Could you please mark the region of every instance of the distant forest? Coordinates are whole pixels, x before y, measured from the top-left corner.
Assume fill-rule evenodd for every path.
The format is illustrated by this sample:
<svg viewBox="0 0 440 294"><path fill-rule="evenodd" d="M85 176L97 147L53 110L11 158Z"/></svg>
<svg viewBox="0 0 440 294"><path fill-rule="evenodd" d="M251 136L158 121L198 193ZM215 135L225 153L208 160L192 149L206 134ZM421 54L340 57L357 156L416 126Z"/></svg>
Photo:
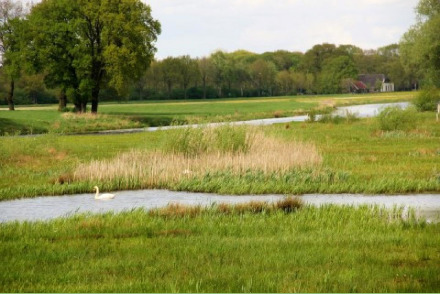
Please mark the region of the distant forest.
<svg viewBox="0 0 440 294"><path fill-rule="evenodd" d="M201 99L274 96L308 94L334 94L352 92L351 84L358 79L359 74L383 74L394 84L396 92L417 89L419 79L416 73L404 68L401 61L398 44L394 44L374 50L365 50L352 45L324 44L316 45L305 53L282 50L258 54L243 50L231 52L216 51L207 57L193 58L188 55L177 57L169 57L162 60L154 60L141 78L130 85L125 93L121 95L111 88L103 89L100 94L100 101L152 100L173 99ZM16 84L14 101L18 104L49 103L57 103L58 91L46 89L44 85L44 74L30 75L23 73ZM7 87L6 81L0 78L0 91L3 97ZM376 90L381 89L379 83ZM0 103L6 103L1 98Z"/></svg>

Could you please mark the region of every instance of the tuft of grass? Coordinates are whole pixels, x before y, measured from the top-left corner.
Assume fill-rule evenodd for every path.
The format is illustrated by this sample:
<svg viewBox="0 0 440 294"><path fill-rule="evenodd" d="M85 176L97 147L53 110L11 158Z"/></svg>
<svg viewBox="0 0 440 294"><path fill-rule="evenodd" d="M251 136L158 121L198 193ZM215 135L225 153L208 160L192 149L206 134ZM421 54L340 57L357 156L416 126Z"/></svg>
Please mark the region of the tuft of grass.
<svg viewBox="0 0 440 294"><path fill-rule="evenodd" d="M179 217L177 218L188 217L193 218L208 213L234 215L240 215L249 213L254 214L259 214L276 213L281 211L287 214L296 212L305 205L303 203L299 198L287 197L286 198L277 202L271 203L260 201L252 201L247 203L237 204L227 204L223 203L219 204L215 204L211 207L191 206L187 206L179 204L170 204L163 208L154 209L149 211L149 215L164 217Z"/></svg>
<svg viewBox="0 0 440 294"><path fill-rule="evenodd" d="M213 127L206 126L202 127L184 127L178 132L171 132L169 137L166 139L165 148L169 153L182 154L188 157L192 157L207 153L219 152L220 153L246 153L255 142L254 138L256 130L245 126L233 126L228 124L223 126Z"/></svg>
<svg viewBox="0 0 440 294"><path fill-rule="evenodd" d="M95 131L109 130L114 129L118 129L137 128L141 126L139 122L131 120L130 118L118 116L102 114L80 113L64 112L66 113L62 113L60 119L54 122L51 127L50 131L56 133L66 134L75 133L85 133Z"/></svg>
<svg viewBox="0 0 440 294"><path fill-rule="evenodd" d="M378 114L377 119L379 125L379 129L383 131L407 131L415 129L417 122L416 110L412 107L405 109L398 107L387 107Z"/></svg>

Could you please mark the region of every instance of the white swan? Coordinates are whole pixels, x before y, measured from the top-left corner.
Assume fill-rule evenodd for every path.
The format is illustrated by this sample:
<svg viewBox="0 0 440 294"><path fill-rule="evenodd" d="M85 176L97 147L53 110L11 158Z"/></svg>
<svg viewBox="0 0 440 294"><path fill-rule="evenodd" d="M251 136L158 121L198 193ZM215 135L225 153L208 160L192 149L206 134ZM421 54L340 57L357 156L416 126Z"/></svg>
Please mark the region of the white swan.
<svg viewBox="0 0 440 294"><path fill-rule="evenodd" d="M113 194L107 194L109 193L99 195L99 188L96 186L95 185L93 189L96 190L95 199L100 200L105 200L112 199L116 196Z"/></svg>

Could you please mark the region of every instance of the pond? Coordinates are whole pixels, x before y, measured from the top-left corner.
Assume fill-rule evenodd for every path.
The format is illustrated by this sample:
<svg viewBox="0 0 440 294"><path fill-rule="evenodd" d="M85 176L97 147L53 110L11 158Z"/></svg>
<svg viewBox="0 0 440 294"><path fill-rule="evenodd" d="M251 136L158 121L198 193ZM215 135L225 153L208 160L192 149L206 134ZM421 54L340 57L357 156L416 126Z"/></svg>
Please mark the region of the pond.
<svg viewBox="0 0 440 294"><path fill-rule="evenodd" d="M41 197L0 202L0 222L21 221L31 221L48 220L61 217L67 217L77 213L97 213L129 211L138 208L150 209L163 207L169 204L195 205L208 206L214 204L227 203L231 204L244 203L252 201L260 201L273 202L284 198L284 195L264 195L226 196L213 194L199 193L178 192L163 190L141 190L137 191L117 191L115 199L105 201L95 200L93 194L88 194L52 197ZM380 195L328 195L310 194L310 195L297 196L307 204L319 206L329 204L358 206L359 205L377 205L389 208L404 206L406 210L410 207L414 208L418 216L424 217L428 222L436 222L440 220L440 195L431 194L413 195L398 195L394 196Z"/></svg>

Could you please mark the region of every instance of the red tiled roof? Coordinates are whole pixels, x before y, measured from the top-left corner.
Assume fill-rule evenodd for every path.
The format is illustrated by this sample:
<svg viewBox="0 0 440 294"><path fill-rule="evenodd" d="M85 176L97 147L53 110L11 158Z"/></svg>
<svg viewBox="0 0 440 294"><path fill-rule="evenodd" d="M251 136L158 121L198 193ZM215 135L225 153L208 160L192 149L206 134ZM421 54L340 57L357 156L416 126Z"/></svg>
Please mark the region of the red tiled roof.
<svg viewBox="0 0 440 294"><path fill-rule="evenodd" d="M365 90L369 88L365 85L366 84L360 81L354 81L353 84L358 90Z"/></svg>

